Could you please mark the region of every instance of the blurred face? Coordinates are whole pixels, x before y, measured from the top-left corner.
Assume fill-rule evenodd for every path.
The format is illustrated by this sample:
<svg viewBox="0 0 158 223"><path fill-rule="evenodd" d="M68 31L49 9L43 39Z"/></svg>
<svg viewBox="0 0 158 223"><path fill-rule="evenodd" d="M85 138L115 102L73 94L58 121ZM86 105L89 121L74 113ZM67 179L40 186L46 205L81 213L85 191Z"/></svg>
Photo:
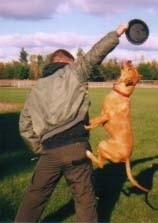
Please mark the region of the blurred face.
<svg viewBox="0 0 158 223"><path fill-rule="evenodd" d="M53 61L53 62L57 62L68 63L70 64L74 62L74 60L73 59L68 57L64 55L60 55L62 56L56 56Z"/></svg>

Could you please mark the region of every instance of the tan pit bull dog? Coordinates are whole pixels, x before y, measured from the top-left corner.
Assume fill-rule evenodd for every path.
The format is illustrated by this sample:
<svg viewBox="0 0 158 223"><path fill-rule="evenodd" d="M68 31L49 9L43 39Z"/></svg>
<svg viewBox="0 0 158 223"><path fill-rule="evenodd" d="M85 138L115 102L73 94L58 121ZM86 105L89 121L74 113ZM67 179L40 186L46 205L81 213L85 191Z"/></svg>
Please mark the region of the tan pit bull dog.
<svg viewBox="0 0 158 223"><path fill-rule="evenodd" d="M116 163L120 162L124 162L125 164L127 176L131 183L138 188L147 193L149 190L138 184L136 180L133 178L130 163L130 158L132 153L133 147L133 135L131 126L130 109L130 97L137 83L140 81L141 77L136 68L132 65L131 61L125 61L121 63L121 74L119 79L114 85L112 90L104 99L100 116L90 120L89 125L85 126L86 130L90 130L102 124L104 128L107 132L109 136L108 139L101 141L98 146L97 151L98 157L94 156L94 154L89 151L86 152L88 158L90 158L95 164L101 168L103 168L106 160Z"/></svg>

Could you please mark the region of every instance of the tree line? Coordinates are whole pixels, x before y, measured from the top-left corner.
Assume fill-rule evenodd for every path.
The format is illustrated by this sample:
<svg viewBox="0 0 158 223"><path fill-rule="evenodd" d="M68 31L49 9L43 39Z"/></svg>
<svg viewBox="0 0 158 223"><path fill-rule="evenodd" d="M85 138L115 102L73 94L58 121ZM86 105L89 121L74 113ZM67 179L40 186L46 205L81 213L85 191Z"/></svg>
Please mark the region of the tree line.
<svg viewBox="0 0 158 223"><path fill-rule="evenodd" d="M41 55L29 55L24 48L22 48L19 53L19 59L15 61L5 63L1 62L0 63L0 79L22 79L20 80L26 79L35 80L41 77L42 76L42 72L45 65L48 64L50 54L46 55L45 57ZM89 80L90 81L108 81L116 79L120 74L120 65L116 57L113 59L106 59L101 65L95 66L91 73ZM147 80L158 80L158 63L155 59L149 62L145 62L144 58L142 55L139 62L136 66L139 72L142 75L142 79Z"/></svg>

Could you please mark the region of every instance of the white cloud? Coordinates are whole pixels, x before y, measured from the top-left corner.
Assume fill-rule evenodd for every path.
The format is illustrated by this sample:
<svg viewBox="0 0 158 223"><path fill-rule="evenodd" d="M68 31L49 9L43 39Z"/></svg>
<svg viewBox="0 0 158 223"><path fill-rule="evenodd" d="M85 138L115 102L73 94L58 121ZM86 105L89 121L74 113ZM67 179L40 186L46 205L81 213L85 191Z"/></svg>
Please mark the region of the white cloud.
<svg viewBox="0 0 158 223"><path fill-rule="evenodd" d="M49 46L50 47L54 46L59 47L65 47L72 48L76 45L77 46L83 46L87 44L87 37L73 33L61 33L53 34L49 33L44 33L40 32L42 33L35 33L23 35L19 34L3 35L0 36L0 46L1 48L5 47L15 47L19 48L24 47L28 48L39 47L39 48L44 46L47 47Z"/></svg>
<svg viewBox="0 0 158 223"><path fill-rule="evenodd" d="M95 15L103 16L115 13L124 12L127 8L132 7L130 8L135 7L140 8L145 7L148 11L149 13L154 12L154 8L156 11L157 5L157 0L133 0L129 2L130 1L124 0L99 0L101 1L95 0L46 0L29 0L25 1L19 0L1 0L0 5L0 17L2 18L23 19L28 20L47 19L51 18L58 14L63 15L61 14L66 13L75 9L79 10L79 11Z"/></svg>
<svg viewBox="0 0 158 223"><path fill-rule="evenodd" d="M157 0L134 0L130 1L124 0L65 0L29 0L25 1L19 0L0 0L0 17L4 23L5 28L5 22L8 18L13 21L14 19L18 20L22 23L23 20L29 21L31 20L30 24L32 25L34 19L36 21L45 20L50 21L50 26L52 21L52 17L55 21L57 15L65 16L65 13L73 12L75 11L83 13L102 17L110 15L113 17L117 18L117 14L128 11L128 8L130 13L136 5L136 9L140 9L145 8L145 12L149 14L149 19L151 15L156 15ZM18 55L21 48L24 47L29 54L46 54L51 52L57 48L65 48L75 53L76 48L83 48L86 52L97 38L92 36L88 36L80 35L76 33L56 32L51 33L41 32L35 32L31 31L31 33L25 34L16 33L12 33L0 35L0 61L3 60L13 58L18 58ZM151 32L149 38L145 43L140 46L135 46L129 43L125 37L125 36L121 38L121 43L117 49L109 55L117 55L119 58L121 54L123 55L132 56L132 54L136 55L140 55L142 53L150 58L154 55L155 56L158 49L158 34L154 35ZM70 21L71 25L72 25L74 21ZM77 30L77 26L73 29ZM64 26L64 19L63 21L63 28ZM20 26L18 22L19 28Z"/></svg>
<svg viewBox="0 0 158 223"><path fill-rule="evenodd" d="M78 48L82 48L85 52L90 49L90 48L96 41L100 39L100 37L96 37L80 35L73 33L48 33L50 34L42 32L38 33L34 33L25 35L18 34L8 35L0 35L0 49L1 47L0 56L0 60L5 60L5 56L7 59L7 53L2 52L7 52L7 48L9 49L10 55L13 54L13 57L18 58L20 50L24 47L26 51L30 54L43 54L45 55L52 52L58 48L64 48L71 51L75 54ZM135 58L138 55L143 55L147 54L149 55L158 50L158 40L157 42L158 36L152 36L143 44L138 46L131 44L123 35L120 40L120 44L110 55L118 58L126 56ZM148 59L150 59L149 57L148 55Z"/></svg>
<svg viewBox="0 0 158 223"><path fill-rule="evenodd" d="M24 35L20 34L2 35L0 37L0 46L1 50L0 55L0 61L4 61L10 59L11 57L7 54L8 50L10 55L13 54L13 58L17 58L21 48L23 48L30 54L47 54L53 51L58 48L64 48L68 50L73 51L78 48L87 46L88 42L88 37L86 36L80 35L73 33L55 33L57 34L51 33L45 33L41 32L39 33L35 33ZM7 53L2 53L5 52Z"/></svg>
<svg viewBox="0 0 158 223"><path fill-rule="evenodd" d="M15 0L9 1L11 0L1 0L0 5L0 17L2 18L6 18L18 19L33 20L42 19L46 19L50 18L55 14L56 14L58 10L58 6L60 9L61 7L65 1L63 0L57 1L59 0L51 0L47 1L43 0L26 0L28 1Z"/></svg>

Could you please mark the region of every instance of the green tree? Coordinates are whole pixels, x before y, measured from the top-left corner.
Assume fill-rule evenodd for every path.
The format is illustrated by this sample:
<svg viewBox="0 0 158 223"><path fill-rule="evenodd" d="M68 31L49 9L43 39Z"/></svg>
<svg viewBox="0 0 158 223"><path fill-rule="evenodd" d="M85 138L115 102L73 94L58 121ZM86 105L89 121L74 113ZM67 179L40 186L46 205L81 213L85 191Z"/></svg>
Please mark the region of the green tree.
<svg viewBox="0 0 158 223"><path fill-rule="evenodd" d="M157 75L158 71L158 66L149 62L145 63L142 63L138 64L137 68L139 72L143 77L142 79L147 80L154 80L158 78L158 73Z"/></svg>
<svg viewBox="0 0 158 223"><path fill-rule="evenodd" d="M23 47L20 52L20 58L19 59L22 64L25 65L28 63L28 59L26 58L28 58L28 54Z"/></svg>
<svg viewBox="0 0 158 223"><path fill-rule="evenodd" d="M89 81L100 81L99 75L100 76L99 66L97 64L91 71L89 79Z"/></svg>
<svg viewBox="0 0 158 223"><path fill-rule="evenodd" d="M103 63L103 71L102 71L104 74L105 80L113 80L117 78L120 74L120 65L118 63L116 58L112 59L110 59Z"/></svg>
<svg viewBox="0 0 158 223"><path fill-rule="evenodd" d="M4 72L3 74L6 80L7 79L13 79L14 77L14 73L13 64L11 63L6 63L4 67L3 73Z"/></svg>
<svg viewBox="0 0 158 223"><path fill-rule="evenodd" d="M20 52L20 57L19 59L22 66L21 67L21 74L19 78L22 79L26 79L30 78L31 74L30 76L30 69L28 63L28 54L23 47Z"/></svg>
<svg viewBox="0 0 158 223"><path fill-rule="evenodd" d="M5 79L4 73L4 69L5 65L4 63L0 62L0 79Z"/></svg>
<svg viewBox="0 0 158 223"><path fill-rule="evenodd" d="M38 77L42 75L43 69L45 64L44 59L42 55L38 55L37 57L38 71Z"/></svg>
<svg viewBox="0 0 158 223"><path fill-rule="evenodd" d="M42 74L43 67L44 65L44 61L42 55L31 55L29 59L30 63L30 72L31 78L36 79L38 79Z"/></svg>
<svg viewBox="0 0 158 223"><path fill-rule="evenodd" d="M25 65L24 65L18 61L14 61L13 63L14 77L16 79L28 79L29 78L28 73L29 75L29 69L28 71L29 67Z"/></svg>

